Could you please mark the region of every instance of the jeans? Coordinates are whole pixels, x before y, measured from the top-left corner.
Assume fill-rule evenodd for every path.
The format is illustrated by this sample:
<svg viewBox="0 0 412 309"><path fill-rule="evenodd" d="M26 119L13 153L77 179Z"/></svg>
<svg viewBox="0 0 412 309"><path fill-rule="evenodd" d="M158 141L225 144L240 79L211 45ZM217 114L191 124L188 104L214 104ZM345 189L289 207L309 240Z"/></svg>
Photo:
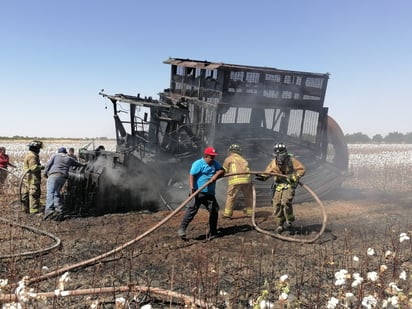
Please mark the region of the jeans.
<svg viewBox="0 0 412 309"><path fill-rule="evenodd" d="M201 192L196 196L192 202L187 208L186 210L180 226L181 229L185 230L189 224L193 219L197 213L201 205L205 206L209 213L209 232L212 234L217 234L217 230L218 216L219 206L216 199L214 195L206 194Z"/></svg>
<svg viewBox="0 0 412 309"><path fill-rule="evenodd" d="M47 191L45 211L45 214L47 214L54 211L62 211L63 209L63 202L61 196L61 190L66 181L66 177L62 175L50 175L47 180L47 186L46 184Z"/></svg>

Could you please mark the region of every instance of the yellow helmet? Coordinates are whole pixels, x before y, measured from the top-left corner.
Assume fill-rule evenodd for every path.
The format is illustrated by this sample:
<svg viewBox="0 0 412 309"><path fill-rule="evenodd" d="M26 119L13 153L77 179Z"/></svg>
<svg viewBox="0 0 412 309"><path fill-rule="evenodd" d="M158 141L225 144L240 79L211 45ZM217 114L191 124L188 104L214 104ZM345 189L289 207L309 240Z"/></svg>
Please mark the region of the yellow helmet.
<svg viewBox="0 0 412 309"><path fill-rule="evenodd" d="M229 152L241 153L241 149L239 145L237 144L233 144L229 146L228 151Z"/></svg>

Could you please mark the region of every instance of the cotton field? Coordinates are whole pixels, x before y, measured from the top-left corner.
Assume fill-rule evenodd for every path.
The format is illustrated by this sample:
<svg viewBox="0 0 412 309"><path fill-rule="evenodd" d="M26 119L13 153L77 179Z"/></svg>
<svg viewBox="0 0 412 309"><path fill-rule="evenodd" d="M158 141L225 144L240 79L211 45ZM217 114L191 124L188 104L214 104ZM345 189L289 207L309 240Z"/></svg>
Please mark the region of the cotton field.
<svg viewBox="0 0 412 309"><path fill-rule="evenodd" d="M374 189L382 191L389 190L397 192L405 192L410 191L410 185L412 182L412 144L349 144L349 172L350 176L344 185L351 188L363 188Z"/></svg>
<svg viewBox="0 0 412 309"><path fill-rule="evenodd" d="M78 154L78 150L81 148L86 148L90 150L97 148L99 145L103 145L107 151L114 151L116 147L116 142L113 140L94 140L90 141L84 140L42 140L43 144L43 148L41 149L40 156L41 163L44 165L52 155L56 153L59 147L66 147L66 149L72 147L75 149L75 153ZM15 169L9 168L10 171L17 176L20 176L23 172L23 161L24 157L28 150L27 144L31 141L25 140L14 141L6 140L0 140L0 146L4 146L6 148L6 152L10 158L10 162L18 167Z"/></svg>
<svg viewBox="0 0 412 309"><path fill-rule="evenodd" d="M349 144L349 164L347 180L343 184L343 188L354 189L368 189L380 191L403 192L408 192L411 190L412 176L412 144ZM85 148L89 150L96 149L100 144L104 146L107 151L114 151L116 148L116 140L42 140L44 145L40 153L40 159L43 166L52 155L56 153L58 148L63 146L67 148L73 147L77 155L80 148ZM23 159L28 150L28 144L30 140L0 140L0 146L4 146L12 164L16 165L17 168L9 167L9 171L16 177L9 177L8 182L14 180L14 184L9 184L10 187L16 187L16 180L22 176L23 172Z"/></svg>
<svg viewBox="0 0 412 309"><path fill-rule="evenodd" d="M412 183L412 144L349 144L349 176L344 186L350 188L364 188L382 190L391 190L403 192L410 190L410 183ZM91 141L79 140L64 140L60 141L52 140L48 141L46 140L40 154L42 164L45 164L52 154L56 153L57 149L62 146L75 148L76 154L80 148L95 149L100 145L104 145L106 150L112 151L116 149L116 144L114 140L95 140ZM18 176L22 174L22 169L23 159L28 149L27 145L28 141L20 141L0 140L0 145L6 147L6 150L10 157L10 162L16 165L19 168L10 170Z"/></svg>

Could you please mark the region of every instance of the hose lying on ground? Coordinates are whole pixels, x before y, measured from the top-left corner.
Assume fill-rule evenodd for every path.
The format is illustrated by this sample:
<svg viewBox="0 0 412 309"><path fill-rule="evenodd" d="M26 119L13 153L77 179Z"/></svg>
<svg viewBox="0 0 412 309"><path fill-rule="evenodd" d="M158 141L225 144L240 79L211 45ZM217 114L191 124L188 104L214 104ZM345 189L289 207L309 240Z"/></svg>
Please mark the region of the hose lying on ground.
<svg viewBox="0 0 412 309"><path fill-rule="evenodd" d="M255 229L259 232L282 240L294 242L307 243L312 243L318 239L323 234L326 227L327 221L327 215L323 204L315 193L306 185L299 181L299 183L307 192L311 194L316 201L320 207L322 212L323 218L321 230L312 238L306 239L300 239L292 237L285 236L278 233L271 232L263 229L258 226L255 221L256 205L256 190L253 184L253 201L252 224ZM223 175L226 177L245 174L262 175L279 176L277 177L287 178L288 176L279 173L269 172L251 171L247 173L230 173Z"/></svg>
<svg viewBox="0 0 412 309"><path fill-rule="evenodd" d="M54 240L54 244L46 248L32 251L28 251L20 253L7 255L0 255L0 260L9 258L24 257L35 256L46 253L47 252L59 247L61 243L61 241L59 238L52 234L35 228L20 224L4 218L0 217L0 221L8 224L12 226L17 226L30 231L36 234L43 235L48 237Z"/></svg>
<svg viewBox="0 0 412 309"><path fill-rule="evenodd" d="M69 265L43 275L29 279L29 283L38 282L51 277L57 276L66 272L77 268L86 266L95 263L95 262L114 254L126 248L140 240L154 231L171 219L174 216L184 207L186 206L188 202L202 190L213 181L210 180L202 186L193 193L172 212L162 220L158 223L143 233L131 240L116 248L112 250L90 259L71 265Z"/></svg>
<svg viewBox="0 0 412 309"><path fill-rule="evenodd" d="M29 284L37 282L60 275L66 272L93 264L130 246L140 240L154 231L167 222L189 203L196 195L212 182L210 179L209 181L199 188L187 198L172 212L166 217L158 223L143 233L131 240L112 250L90 259L82 261L76 264L68 265L54 271L29 279L27 283ZM298 239L277 234L264 230L258 227L255 221L256 203L256 192L253 186L253 206L252 223L255 229L259 232L284 240L305 243L310 243L316 241L321 236L325 229L327 220L327 216L323 204L312 190L307 186L301 183L300 183L304 189L308 191L315 199L321 208L323 215L323 221L321 230L314 238L308 239ZM247 174L264 174L267 175L285 177L285 174L258 172L254 171ZM231 173L224 176L225 177L241 174L245 174L247 173Z"/></svg>
<svg viewBox="0 0 412 309"><path fill-rule="evenodd" d="M36 228L21 224L5 218L0 217L0 221L7 224L11 226L16 226L30 231L36 234L46 236L54 240L54 243L48 247L42 249L13 254L5 255L0 255L0 260L4 259L20 257L28 257L40 255L59 247L61 244L61 240L56 236L52 234L45 231L40 230ZM7 172L19 181L19 203L22 199L22 185L24 177L27 175L28 171L26 171L20 178L16 175L8 170L0 167L0 169Z"/></svg>

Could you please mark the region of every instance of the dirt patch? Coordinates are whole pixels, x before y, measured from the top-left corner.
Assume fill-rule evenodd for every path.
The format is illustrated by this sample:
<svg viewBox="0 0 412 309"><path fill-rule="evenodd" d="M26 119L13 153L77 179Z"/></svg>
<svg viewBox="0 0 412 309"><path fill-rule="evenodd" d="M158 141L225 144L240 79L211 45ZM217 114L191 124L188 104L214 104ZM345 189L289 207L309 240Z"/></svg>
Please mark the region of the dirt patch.
<svg viewBox="0 0 412 309"><path fill-rule="evenodd" d="M322 201L328 214L328 222L324 234L313 244L283 241L257 232L253 227L251 218L245 217L241 210L236 210L232 220L219 219L220 237L209 241L206 238L208 215L205 210L201 210L190 225L186 242L177 237L177 229L183 214L181 212L153 232L120 251L84 267L70 269L70 281L65 284L65 290L77 290L100 287L145 286L164 289L187 295L219 308L251 308L249 304L261 297L264 290L270 291L266 298L281 307L279 296L281 289L276 283L282 275L288 275L289 303L300 304L301 308L310 308L312 304L326 304L330 297L338 293L338 288L334 284L334 274L341 269L363 272L377 269L385 262L393 268L384 274L389 280L399 276L400 269L407 269L411 263L412 249L410 243L403 247L399 241L399 233L412 231L412 196L408 194L389 194L375 191L342 189ZM42 216L26 215L3 198L1 205L3 218L55 235L61 240L61 245L57 248L40 255L1 260L0 278L8 278L10 285L4 289L3 294L13 292L14 285L24 276L35 278L94 257L114 249L138 237L166 217L171 212L113 214L97 217L73 218L59 222L42 220ZM121 292L65 298L49 298L44 301L32 301L33 308L89 308L93 302L102 308L112 308L117 297L124 296L130 308L139 308L142 304L151 303L154 308L184 308L183 304L176 299L135 291L130 293ZM1 251L3 255L15 255L42 249L53 245L54 240L47 236L3 221L0 226L1 234ZM295 205L296 220L294 233L289 237L310 237L319 231L322 223L322 214L318 205L313 201ZM271 206L256 208L256 224L263 229L273 232L274 226ZM43 292L55 290L61 274L30 284L34 291ZM396 259L386 260L385 253L389 250L397 253ZM405 293L411 289L411 281L402 282ZM386 297L383 292L372 289L378 297ZM374 256L367 256L368 247L375 250ZM353 260L354 255L360 259L360 264ZM366 294L368 286L362 292Z"/></svg>

